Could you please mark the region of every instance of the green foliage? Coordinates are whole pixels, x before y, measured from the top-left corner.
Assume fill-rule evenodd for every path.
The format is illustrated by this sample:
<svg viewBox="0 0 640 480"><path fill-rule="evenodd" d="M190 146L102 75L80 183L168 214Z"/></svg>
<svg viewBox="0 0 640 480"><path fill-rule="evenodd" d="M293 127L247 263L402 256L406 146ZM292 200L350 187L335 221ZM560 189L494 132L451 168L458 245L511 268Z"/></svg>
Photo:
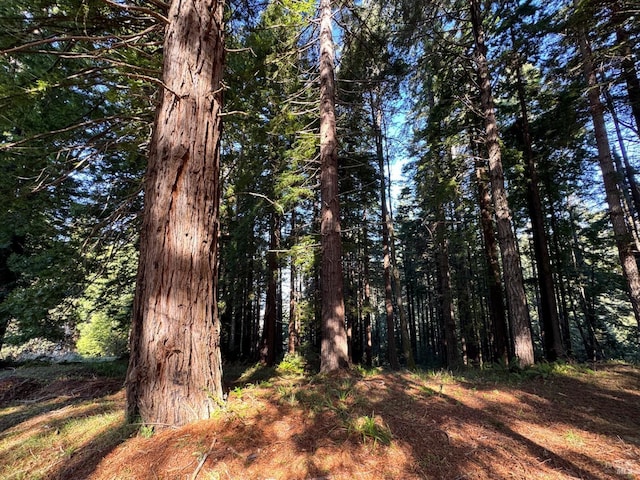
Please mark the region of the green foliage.
<svg viewBox="0 0 640 480"><path fill-rule="evenodd" d="M98 356L118 356L127 350L128 330L123 328L118 321L109 319L105 313L100 312L91 315L88 322L78 324L79 337L76 345L78 352L82 355L97 357Z"/></svg>
<svg viewBox="0 0 640 480"><path fill-rule="evenodd" d="M286 354L282 361L280 362L276 368L276 372L280 375L285 375L300 376L305 374L305 370L307 366L305 359L301 356L297 354Z"/></svg>
<svg viewBox="0 0 640 480"><path fill-rule="evenodd" d="M373 445L375 446L379 443L383 445L390 445L393 437L391 432L381 419L373 414L370 416L361 416L352 420L350 424L350 429L361 436L363 443L369 441L373 441Z"/></svg>
<svg viewBox="0 0 640 480"><path fill-rule="evenodd" d="M127 351L129 325L134 292L136 265L137 255L132 245L125 245L117 250L113 248L107 250L102 258L95 260L102 269L102 274L90 283L77 303L77 311L80 322L77 327L79 335L76 344L79 353L88 356L118 356Z"/></svg>
<svg viewBox="0 0 640 480"><path fill-rule="evenodd" d="M141 425L139 431L140 436L147 439L153 437L154 433L154 427L149 425Z"/></svg>
<svg viewBox="0 0 640 480"><path fill-rule="evenodd" d="M77 320L89 322L89 315L78 311L78 298L100 268L94 261L105 244L113 244L115 238L133 240L132 226L136 225L141 202L138 194L144 163L144 149L153 107L149 99L155 87L141 77L151 78L159 72L160 58L149 54L158 48L143 40L155 36L154 28L139 37L133 49L125 42L113 50L114 39L147 29L150 25L149 17L134 15L124 9L108 7L104 2L72 0L34 2L17 0L0 4L0 50L8 49L0 57L0 169L5 173L0 179L0 308L0 346L8 325L7 342L19 344L35 337L70 342Z"/></svg>

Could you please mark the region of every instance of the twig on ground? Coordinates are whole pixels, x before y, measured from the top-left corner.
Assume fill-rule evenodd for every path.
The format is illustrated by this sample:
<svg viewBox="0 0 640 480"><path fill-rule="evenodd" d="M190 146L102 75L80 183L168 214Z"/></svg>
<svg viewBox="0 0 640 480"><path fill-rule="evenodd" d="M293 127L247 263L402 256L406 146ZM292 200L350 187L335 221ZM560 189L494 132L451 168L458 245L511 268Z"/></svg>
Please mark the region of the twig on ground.
<svg viewBox="0 0 640 480"><path fill-rule="evenodd" d="M204 465L208 457L211 453L214 447L217 440L218 439L214 438L210 446L208 451L203 455L198 464L191 477L191 480L196 480L197 477Z"/></svg>

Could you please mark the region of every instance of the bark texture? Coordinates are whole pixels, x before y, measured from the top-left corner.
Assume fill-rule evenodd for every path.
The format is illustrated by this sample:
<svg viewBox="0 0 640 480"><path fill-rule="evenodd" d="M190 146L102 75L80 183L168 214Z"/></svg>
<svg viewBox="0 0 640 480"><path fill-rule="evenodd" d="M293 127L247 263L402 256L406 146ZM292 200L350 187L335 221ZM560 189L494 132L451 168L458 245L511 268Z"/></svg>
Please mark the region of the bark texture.
<svg viewBox="0 0 640 480"><path fill-rule="evenodd" d="M291 355L295 354L300 344L299 333L299 328L298 301L299 291L298 293L297 282L298 276L295 258L292 255L290 263L290 288L289 311L288 336L287 347L287 352ZM297 238L296 212L294 208L291 214L291 231L295 242Z"/></svg>
<svg viewBox="0 0 640 480"><path fill-rule="evenodd" d="M522 272L515 234L512 227L511 218L505 187L500 147L487 59L487 50L481 16L479 0L470 0L472 26L476 48L476 61L479 80L481 103L485 125L485 143L488 153L490 182L495 212L499 246L502 256L503 268L515 355L523 367L534 363L534 356L529 313L526 299Z"/></svg>
<svg viewBox="0 0 640 480"><path fill-rule="evenodd" d="M349 364L347 335L345 325L345 315L343 283L341 232L339 214L338 167L335 102L334 51L332 28L332 13L330 0L321 0L320 5L320 156L321 168L320 177L321 199L321 319L322 328L321 349L321 372L329 372L347 368Z"/></svg>
<svg viewBox="0 0 640 480"><path fill-rule="evenodd" d="M221 82L224 56L223 21L223 2L214 0L174 0L170 7L164 43L163 86L156 115L146 176L144 216L141 235L140 255L130 343L131 354L126 386L128 418L157 426L180 425L209 417L222 398L221 363L219 344L220 327L216 307L217 264L219 149L221 129L220 113L222 105Z"/></svg>

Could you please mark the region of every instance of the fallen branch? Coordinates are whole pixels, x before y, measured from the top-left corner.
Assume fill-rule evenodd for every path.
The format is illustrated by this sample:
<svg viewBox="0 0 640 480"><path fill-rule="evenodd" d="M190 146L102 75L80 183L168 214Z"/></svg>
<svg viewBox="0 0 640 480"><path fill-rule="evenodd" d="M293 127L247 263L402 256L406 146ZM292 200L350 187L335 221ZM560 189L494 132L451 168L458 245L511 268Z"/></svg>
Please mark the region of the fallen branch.
<svg viewBox="0 0 640 480"><path fill-rule="evenodd" d="M211 453L214 447L217 440L218 439L214 438L210 446L208 451L203 455L198 464L191 477L191 480L196 480L197 477L204 465L208 457Z"/></svg>

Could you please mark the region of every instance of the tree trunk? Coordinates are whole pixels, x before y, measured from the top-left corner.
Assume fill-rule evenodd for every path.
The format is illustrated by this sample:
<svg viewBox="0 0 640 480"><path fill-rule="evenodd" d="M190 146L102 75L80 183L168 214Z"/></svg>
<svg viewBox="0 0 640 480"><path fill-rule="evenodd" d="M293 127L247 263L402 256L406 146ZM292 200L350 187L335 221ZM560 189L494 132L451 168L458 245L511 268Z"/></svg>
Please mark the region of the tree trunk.
<svg viewBox="0 0 640 480"><path fill-rule="evenodd" d="M560 239L560 227L558 224L558 215L554 206L554 201L549 202L550 220L550 225L552 234L550 247L553 247L553 254L557 268L557 279L554 283L558 286L559 296L559 309L563 346L565 353L568 358L573 358L574 354L573 352L569 318L569 311L567 299L569 295L567 291L568 279L562 272L566 272L566 266L563 265L563 259L562 250L559 243Z"/></svg>
<svg viewBox="0 0 640 480"><path fill-rule="evenodd" d="M560 325L552 270L547 237L544 221L544 213L540 196L538 172L532 148L524 83L522 76L520 59L516 58L516 85L521 114L522 137L524 148L525 172L527 180L527 203L532 226L532 231L534 254L538 272L537 276L540 295L540 312L545 358L549 361L554 361L564 356L564 351L561 339ZM512 42L515 50L515 35L511 29ZM516 57L519 53L515 52Z"/></svg>
<svg viewBox="0 0 640 480"><path fill-rule="evenodd" d="M485 144L488 152L490 181L497 224L499 246L501 250L508 306L510 315L515 355L523 367L534 363L534 356L529 313L525 294L523 277L516 239L511 222L511 217L505 187L498 133L497 121L496 121L486 54L487 50L481 20L479 0L471 0L471 18L476 48L476 60L479 80L480 94L485 126Z"/></svg>
<svg viewBox="0 0 640 480"><path fill-rule="evenodd" d="M369 261L368 232L367 223L365 218L362 236L363 240L363 331L363 344L364 362L366 366L371 367L373 363L372 352L372 323L371 319L372 315L371 300L370 273Z"/></svg>
<svg viewBox="0 0 640 480"><path fill-rule="evenodd" d="M613 228L616 243L624 275L627 281L628 290L635 318L639 328L636 336L640 341L640 275L633 249L633 239L626 225L616 178L616 173L611 156L604 116L604 108L600 99L600 88L597 82L596 71L593 63L591 51L585 30L581 28L578 34L578 39L583 61L583 67L585 78L588 88L587 93L590 111L592 118L598 152L598 158L602 174L609 211L610 218Z"/></svg>
<svg viewBox="0 0 640 480"><path fill-rule="evenodd" d="M640 137L640 83L635 66L635 61L632 47L629 42L629 36L624 27L624 12L622 12L618 1L614 1L612 6L613 10L613 21L615 26L616 38L622 59L621 63L622 71L627 87L627 91L630 105L632 110L632 114L635 120L637 132Z"/></svg>
<svg viewBox="0 0 640 480"><path fill-rule="evenodd" d="M393 296L391 274L391 255L389 243L389 237L387 217L386 196L382 189L382 235L383 257L383 274L387 336L387 354L390 365L392 369L400 369L395 338L395 330L393 306Z"/></svg>
<svg viewBox="0 0 640 480"><path fill-rule="evenodd" d="M330 372L348 367L348 344L345 326L345 314L343 288L342 251L339 211L337 143L335 107L334 49L332 31L332 13L330 0L321 0L320 5L320 157L321 167L320 178L321 200L321 316L322 328L321 351L321 372Z"/></svg>
<svg viewBox="0 0 640 480"><path fill-rule="evenodd" d="M629 219L628 223L632 228L636 244L636 248L640 250L639 232L637 219L640 219L640 190L635 179L634 170L631 165L626 148L614 102L611 93L606 87L603 91L609 113L612 119L622 158L622 163L614 150L613 157L616 169L619 174L619 181L625 202L628 206L629 214ZM604 84L606 79L602 79Z"/></svg>
<svg viewBox="0 0 640 480"><path fill-rule="evenodd" d="M596 314L593 308L593 302L590 295L587 295L585 284L584 272L587 267L582 252L576 229L578 221L575 216L572 208L568 208L572 239L571 252L571 258L575 281L574 290L577 290L579 301L588 335L588 344L585 342L585 350L589 360L595 361L599 350L597 339L595 335ZM576 317L576 324L580 323Z"/></svg>
<svg viewBox="0 0 640 480"><path fill-rule="evenodd" d="M296 264L296 260L292 255L290 262L290 290L289 313L288 336L288 347L287 352L291 355L295 354L299 346L299 328L298 324L299 320L298 311L297 267ZM291 214L291 236L294 242L298 241L297 240L296 212L294 208Z"/></svg>
<svg viewBox="0 0 640 480"><path fill-rule="evenodd" d="M444 335L445 358L447 367L452 368L459 367L458 351L452 289L449 258L448 240L446 232L446 228L444 206L441 205L437 207L438 211L438 222L436 226L436 234L438 249L438 269L440 293L440 300L442 320L442 327Z"/></svg>
<svg viewBox="0 0 640 480"><path fill-rule="evenodd" d="M388 360L392 369L399 369L400 366L398 358L395 340L395 332L392 279L391 271L392 267L391 256L390 236L389 232L390 228L390 221L387 203L383 146L382 142L381 121L381 112L374 99L374 94L370 92L371 111L378 163L380 184L381 220L383 256L383 274L385 298L386 326L387 325Z"/></svg>
<svg viewBox="0 0 640 480"><path fill-rule="evenodd" d="M276 332L278 321L278 297L277 293L278 267L277 251L279 250L280 242L280 218L278 214L274 212L271 214L270 229L270 250L267 254L267 287L263 331L261 340L260 357L261 363L267 366L271 366L275 365L277 352L277 336Z"/></svg>
<svg viewBox="0 0 640 480"><path fill-rule="evenodd" d="M482 230L484 253L486 259L488 272L488 294L487 299L493 339L492 357L493 361L502 361L504 365L508 365L509 359L509 333L504 303L498 249L492 218L490 193L487 184L487 174L483 159L476 157L475 173L477 182L480 213L480 221Z"/></svg>
<svg viewBox="0 0 640 480"><path fill-rule="evenodd" d="M401 343L407 368L412 369L416 368L409 332L409 324L404 303L400 275L400 271L397 265L395 250L395 244L393 222L393 216L389 207L387 216L388 220L389 245L390 244L392 283L396 300L397 308L399 315L400 325Z"/></svg>
<svg viewBox="0 0 640 480"><path fill-rule="evenodd" d="M140 244L140 255L130 341L131 354L127 378L127 414L130 421L139 419L144 423L161 426L177 425L208 418L222 399L222 373L219 340L220 328L216 303L219 190L219 152L221 128L222 80L224 52L223 1L210 2L173 0L170 7L164 43L163 86L156 115L146 176L144 213Z"/></svg>

